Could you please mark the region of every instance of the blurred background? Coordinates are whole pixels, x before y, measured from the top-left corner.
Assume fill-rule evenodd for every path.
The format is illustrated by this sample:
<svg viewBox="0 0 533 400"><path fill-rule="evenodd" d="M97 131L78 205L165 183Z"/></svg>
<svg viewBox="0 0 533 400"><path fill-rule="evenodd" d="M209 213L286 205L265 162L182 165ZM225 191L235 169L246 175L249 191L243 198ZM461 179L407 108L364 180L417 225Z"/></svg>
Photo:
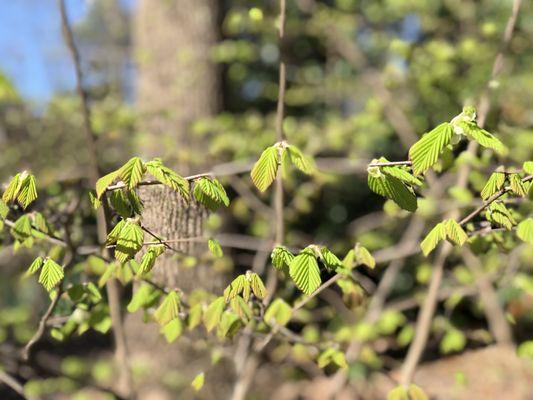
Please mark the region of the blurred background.
<svg viewBox="0 0 533 400"><path fill-rule="evenodd" d="M382 155L391 160L405 160L408 147L424 132L458 114L464 104L476 103L488 82L513 0L287 0L286 38L279 47L276 25L279 11L277 0L66 0L66 4L81 59L85 87L89 93L93 126L98 136L100 162L106 173L120 166L132 156L160 157L184 175L212 170L225 172L221 180L233 200L229 208L209 217L206 224L227 250L213 268L230 277L252 267L262 271L271 267L260 246L271 234L270 193L260 194L252 187L248 174L225 174L247 168L276 137L274 127L280 55L287 61L287 81L285 130L288 140L315 158L320 172L311 178L295 174L286 182L287 245L298 247L320 242L343 256L357 241L372 251L380 262L375 269L360 271L362 291L349 297L335 289L316 300L300 334L311 342L329 339L347 341L345 328L356 326L358 316L387 266L401 250L397 246L412 217L370 191L366 183L366 163ZM63 38L58 4L52 0L1 0L0 17L0 183L24 168L37 176L41 196L38 205L49 212L67 209L69 196L88 180L87 158L73 64ZM115 398L101 388L112 387L115 374L107 310L80 335L47 334L29 365L20 364L15 353L30 338L48 301L43 289L22 274L36 254L35 249L13 249L7 230L0 238L0 362L3 368L14 370L34 394L56 398ZM476 398L531 399L531 368L513 355L517 352L497 347L476 288L477 276L458 258L453 258L446 269L443 295L438 308L419 380L437 399ZM486 126L510 148L508 157L496 161L482 151L469 178L470 190L454 189L453 153L443 164L445 190L420 201L418 212L427 231L449 208L471 204L498 163L519 166L533 156L533 2L525 0L522 6L500 79L490 83L492 104ZM371 328L371 339L358 359L350 364L350 381L354 387L390 385L383 373L397 370L412 338L417 310L432 271L427 259L415 254L407 258L395 281L388 300L392 305ZM533 247L512 242L503 236L475 248L483 272L495 288L521 356L533 358ZM247 398L321 398L319 388L332 371L317 369L307 349L272 343ZM190 384L190 371L167 369L159 375L157 393L182 393ZM87 245L96 243L92 213L85 199L76 218L76 240ZM182 398L230 398L232 379L223 379L218 390ZM132 366L140 387L149 369L145 360ZM7 388L0 385L0 399L18 398ZM384 398L372 392L370 387L361 398ZM296 298L297 293L287 286L284 297ZM211 345L210 353L233 344ZM149 394L142 398L174 398ZM130 289L125 289L125 302L129 301ZM486 375L478 369L487 364ZM368 384L375 375L378 383Z"/></svg>

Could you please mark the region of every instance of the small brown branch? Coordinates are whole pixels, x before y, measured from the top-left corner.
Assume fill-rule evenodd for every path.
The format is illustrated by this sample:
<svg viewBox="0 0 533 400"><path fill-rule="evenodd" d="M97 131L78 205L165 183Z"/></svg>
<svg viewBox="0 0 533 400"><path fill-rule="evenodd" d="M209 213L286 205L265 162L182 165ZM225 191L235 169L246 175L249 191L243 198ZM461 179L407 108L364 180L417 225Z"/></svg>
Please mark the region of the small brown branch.
<svg viewBox="0 0 533 400"><path fill-rule="evenodd" d="M17 379L12 376L4 371L0 370L0 382L11 388L12 390L25 399L32 400L38 400L41 398L37 396L30 396L26 395L23 385L17 381Z"/></svg>
<svg viewBox="0 0 533 400"><path fill-rule="evenodd" d="M49 244L57 245L63 247L67 247L67 243L61 239L49 234L36 229L32 228L32 234L35 233L39 235L44 235L41 237L36 237L51 243ZM5 224L6 225L10 227L14 227L16 223L10 220L6 219L4 220L3 220Z"/></svg>
<svg viewBox="0 0 533 400"><path fill-rule="evenodd" d="M62 294L62 289L59 287L56 295L49 305L47 309L41 318L38 325L38 329L24 347L22 351L22 358L24 361L28 361L33 347L38 341L40 341L45 332L48 320L54 311L57 305Z"/></svg>
<svg viewBox="0 0 533 400"><path fill-rule="evenodd" d="M400 166L404 165L407 166L411 166L413 162L409 161L395 161L393 162L380 162L370 163L369 162L368 167L379 167L396 166Z"/></svg>

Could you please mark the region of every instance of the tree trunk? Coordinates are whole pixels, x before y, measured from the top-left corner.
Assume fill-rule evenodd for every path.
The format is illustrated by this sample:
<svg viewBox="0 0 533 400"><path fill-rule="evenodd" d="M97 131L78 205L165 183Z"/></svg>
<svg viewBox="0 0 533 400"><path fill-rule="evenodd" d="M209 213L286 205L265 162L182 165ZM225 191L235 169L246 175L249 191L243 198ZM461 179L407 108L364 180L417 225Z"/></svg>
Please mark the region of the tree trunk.
<svg viewBox="0 0 533 400"><path fill-rule="evenodd" d="M143 138L139 145L140 152L145 158L160 157L181 174L189 174L194 166L197 172L209 167L206 157L199 154L202 142L191 134L191 124L199 119L213 115L219 110L219 78L216 67L210 60L210 50L217 40L218 0L140 0L136 16L135 45L138 62L138 80L137 105L140 115L139 128ZM143 324L140 315L131 315L127 321L128 340L134 364L141 365L148 371L139 387L139 397L143 399L174 399L176 388L180 398L225 398L230 389L232 367L223 365L211 366L211 356L203 332L197 331L184 335L171 345L167 344L154 323ZM142 187L138 190L145 207L142 217L143 225L159 236L169 239L202 236L206 209L192 199L188 202L167 187L158 185ZM221 279L209 266L199 265L193 268L183 268L173 252L168 251L158 258L153 270L153 280L168 288L179 288L188 294L192 289L221 290ZM193 394L189 384L195 375L202 371L206 373L206 384L199 394ZM172 244L175 249L195 255L200 248L205 251L206 243L186 243ZM172 382L168 385L169 375Z"/></svg>

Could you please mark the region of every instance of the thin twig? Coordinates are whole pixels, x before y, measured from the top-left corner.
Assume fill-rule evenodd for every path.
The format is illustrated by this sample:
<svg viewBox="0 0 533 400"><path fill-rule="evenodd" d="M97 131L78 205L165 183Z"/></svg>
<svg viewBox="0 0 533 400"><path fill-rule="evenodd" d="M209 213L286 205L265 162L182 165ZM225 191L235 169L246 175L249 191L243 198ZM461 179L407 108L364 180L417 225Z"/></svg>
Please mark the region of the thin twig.
<svg viewBox="0 0 533 400"><path fill-rule="evenodd" d="M37 400L41 398L37 396L30 396L26 395L23 385L18 382L17 379L7 373L7 372L0 370L0 382L4 384L9 387L19 395L25 399L32 400Z"/></svg>
<svg viewBox="0 0 533 400"><path fill-rule="evenodd" d="M62 28L67 46L74 65L76 80L76 91L80 99L83 124L83 130L85 135L90 164L89 173L91 186L95 186L100 174L97 144L97 137L93 129L91 119L91 111L89 105L89 96L83 85L83 76L79 52L76 46L70 23L67 14L64 0L58 0ZM132 377L130 367L129 358L121 312L120 297L120 289L116 279L110 279L106 284L110 314L112 322L115 345L115 355L118 362L121 366L118 385L125 393L126 397L135 397ZM97 230L99 243L105 243L108 231L110 213L105 192L102 198L102 208L97 210ZM108 258L109 250L102 246L103 258Z"/></svg>
<svg viewBox="0 0 533 400"><path fill-rule="evenodd" d="M413 162L409 161L395 161L393 162L380 162L370 163L369 162L368 167L379 167L396 166L400 166L404 165L407 166L411 166Z"/></svg>

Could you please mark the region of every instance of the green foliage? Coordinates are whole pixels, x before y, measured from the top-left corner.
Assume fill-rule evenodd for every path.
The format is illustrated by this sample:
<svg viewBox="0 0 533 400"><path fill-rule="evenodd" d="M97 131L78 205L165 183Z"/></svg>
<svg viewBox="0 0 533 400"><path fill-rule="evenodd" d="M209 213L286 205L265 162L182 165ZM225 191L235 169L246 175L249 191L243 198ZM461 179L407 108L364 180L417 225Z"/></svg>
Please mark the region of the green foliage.
<svg viewBox="0 0 533 400"><path fill-rule="evenodd" d="M158 256L162 254L165 250L165 245L150 245L142 258L137 274L139 276L149 273L152 269Z"/></svg>
<svg viewBox="0 0 533 400"><path fill-rule="evenodd" d="M387 400L429 400L428 396L425 393L421 388L414 384L410 384L407 388L402 385L396 387L390 391L387 397Z"/></svg>
<svg viewBox="0 0 533 400"><path fill-rule="evenodd" d="M180 300L180 296L176 291L172 291L167 294L157 309L154 314L154 318L159 324L164 326L173 320L179 318Z"/></svg>
<svg viewBox="0 0 533 400"><path fill-rule="evenodd" d="M508 151L501 141L493 135L487 131L481 128L473 121L461 121L458 125L461 130L469 139L474 140L484 147L492 149L496 151L497 153L505 155Z"/></svg>
<svg viewBox="0 0 533 400"><path fill-rule="evenodd" d="M460 330L454 329L450 329L443 337L440 343L440 351L444 354L448 354L448 353L461 351L465 346L466 342L466 338L464 334Z"/></svg>
<svg viewBox="0 0 533 400"><path fill-rule="evenodd" d="M150 284L142 283L138 288L133 295L131 300L127 306L128 312L133 313L139 310L139 309L148 307L152 305L159 297L159 295Z"/></svg>
<svg viewBox="0 0 533 400"><path fill-rule="evenodd" d="M222 317L223 311L224 311L225 301L224 297L218 297L209 305L204 314L203 319L204 324L208 332L213 330L219 323Z"/></svg>
<svg viewBox="0 0 533 400"><path fill-rule="evenodd" d="M347 368L348 366L345 357L344 353L338 350L333 348L329 348L320 354L317 359L317 363L319 368L323 368L330 364L334 364L341 368Z"/></svg>
<svg viewBox="0 0 533 400"><path fill-rule="evenodd" d="M294 256L286 247L282 246L276 246L273 250L271 254L272 264L279 270L289 269L288 268L294 258Z"/></svg>
<svg viewBox="0 0 533 400"><path fill-rule="evenodd" d="M445 147L450 143L453 133L453 126L449 123L442 123L425 135L410 148L409 153L409 158L412 162L413 172L415 176L425 172L436 163Z"/></svg>
<svg viewBox="0 0 533 400"><path fill-rule="evenodd" d="M289 268L290 276L298 288L308 295L314 292L321 284L320 272L313 248L309 247L301 251L290 263Z"/></svg>
<svg viewBox="0 0 533 400"><path fill-rule="evenodd" d="M175 341L182 334L183 330L183 322L179 318L175 318L170 321L161 327L160 331L164 336L167 342L167 343L171 343Z"/></svg>
<svg viewBox="0 0 533 400"><path fill-rule="evenodd" d="M142 180L144 174L146 169L142 160L138 157L133 157L125 163L118 171L118 176L126 185L130 190L134 189Z"/></svg>
<svg viewBox="0 0 533 400"><path fill-rule="evenodd" d="M264 319L267 324L272 325L279 325L284 326L290 321L292 313L292 309L284 300L280 298L275 298L266 310L264 315Z"/></svg>
<svg viewBox="0 0 533 400"><path fill-rule="evenodd" d="M509 230L511 230L514 225L516 225L516 222L510 211L503 203L499 201L495 201L489 205L485 214L488 221L490 221Z"/></svg>
<svg viewBox="0 0 533 400"><path fill-rule="evenodd" d="M381 173L379 167L370 167L368 171L368 184L370 189L375 193L393 200L397 205L406 210L412 212L416 211L417 207L417 199L415 194L411 187L407 185L401 180L394 176L383 173Z"/></svg>
<svg viewBox="0 0 533 400"><path fill-rule="evenodd" d="M426 256L433 251L439 242L446 239L460 246L461 246L468 240L468 236L461 226L453 219L448 219L436 225L428 234L421 243L420 246L424 255Z"/></svg>
<svg viewBox="0 0 533 400"><path fill-rule="evenodd" d="M533 244L533 218L527 218L518 224L517 229L517 236L526 243Z"/></svg>
<svg viewBox="0 0 533 400"><path fill-rule="evenodd" d="M4 192L2 198L3 203L7 204L17 202L25 210L32 202L36 200L38 196L37 194L35 177L24 170L22 173L18 173L12 178Z"/></svg>
<svg viewBox="0 0 533 400"><path fill-rule="evenodd" d="M149 173L156 179L163 184L169 187L175 191L181 194L185 199L189 199L189 183L185 179L169 168L163 165L162 160L156 157L155 159L145 163L146 168Z"/></svg>
<svg viewBox="0 0 533 400"><path fill-rule="evenodd" d="M277 146L272 146L265 149L251 171L251 178L255 186L262 192L266 190L272 183L276 177L279 163L279 156L280 148Z"/></svg>
<svg viewBox="0 0 533 400"><path fill-rule="evenodd" d="M204 384L205 380L205 375L203 371L195 376L191 383L191 387L197 392L201 390Z"/></svg>
<svg viewBox="0 0 533 400"><path fill-rule="evenodd" d="M42 265L41 270L38 281L49 293L64 277L63 268L52 259L48 258Z"/></svg>
<svg viewBox="0 0 533 400"><path fill-rule="evenodd" d="M503 188L506 180L505 174L501 172L493 172L490 176L486 183L481 192L481 196L483 200L487 200L489 198L501 189Z"/></svg>
<svg viewBox="0 0 533 400"><path fill-rule="evenodd" d="M210 210L215 212L221 205L229 206L229 199L222 185L215 178L201 177L195 181L193 193L196 199Z"/></svg>
<svg viewBox="0 0 533 400"><path fill-rule="evenodd" d="M533 161L527 161L523 163L523 167L522 167L525 173L529 174L533 174Z"/></svg>
<svg viewBox="0 0 533 400"><path fill-rule="evenodd" d="M220 244L217 240L213 239L209 239L208 242L208 246L210 251L216 258L220 258L223 257L223 252L222 248Z"/></svg>
<svg viewBox="0 0 533 400"><path fill-rule="evenodd" d="M119 261L123 263L133 258L137 252L141 249L144 241L144 233L138 222L134 219L120 220L119 222L108 235L106 245L111 245L115 244L115 258ZM143 268L147 268L149 264L149 259L155 255L155 249L150 257L149 255Z"/></svg>

